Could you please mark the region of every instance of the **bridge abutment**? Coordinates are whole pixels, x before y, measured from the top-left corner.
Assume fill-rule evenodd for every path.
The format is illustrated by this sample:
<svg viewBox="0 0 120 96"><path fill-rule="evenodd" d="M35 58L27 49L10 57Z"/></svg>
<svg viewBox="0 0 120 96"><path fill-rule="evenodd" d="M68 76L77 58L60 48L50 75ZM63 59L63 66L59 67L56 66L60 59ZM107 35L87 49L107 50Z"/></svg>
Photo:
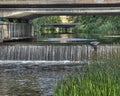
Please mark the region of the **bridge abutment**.
<svg viewBox="0 0 120 96"><path fill-rule="evenodd" d="M32 25L27 23L17 23L3 22L1 20L0 25L0 40L1 42L15 40L19 40L30 39L34 38L34 30L32 29L34 29Z"/></svg>

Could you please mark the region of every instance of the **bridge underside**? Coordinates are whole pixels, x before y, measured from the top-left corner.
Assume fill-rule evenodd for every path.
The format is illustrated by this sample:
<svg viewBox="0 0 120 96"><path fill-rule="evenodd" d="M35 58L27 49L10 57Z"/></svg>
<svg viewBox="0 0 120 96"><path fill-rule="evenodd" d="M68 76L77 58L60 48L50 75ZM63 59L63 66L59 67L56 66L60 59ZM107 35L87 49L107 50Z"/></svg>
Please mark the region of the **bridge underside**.
<svg viewBox="0 0 120 96"><path fill-rule="evenodd" d="M120 15L120 0L0 0L0 19L3 18L15 19L25 20L29 21L28 20L43 16L50 15ZM1 24L0 31L0 41L3 41L7 39L7 40L11 40L11 38L14 38L21 39L22 36L22 39L26 38L26 36L31 38L31 37L35 36L33 34L34 31L32 25L29 26L29 24L25 23L27 25L24 25L24 23L10 23L6 24Z"/></svg>
<svg viewBox="0 0 120 96"><path fill-rule="evenodd" d="M9 5L13 4L14 5L18 4L21 5L31 5L29 4L35 5L42 4L40 5L47 4L115 4L120 3L120 1L118 0L0 0L0 4L3 5L4 4L5 6L5 4Z"/></svg>
<svg viewBox="0 0 120 96"><path fill-rule="evenodd" d="M120 13L120 0L0 0L0 17L11 18L22 19L26 19L28 20L42 16L51 15L119 15Z"/></svg>
<svg viewBox="0 0 120 96"><path fill-rule="evenodd" d="M72 8L68 7L66 7L60 8L62 7L57 7L51 8L53 7L47 8L0 8L0 17L9 18L23 19L27 19L28 20L42 16L51 15L120 15L120 7L108 7L104 6L106 7L70 7Z"/></svg>

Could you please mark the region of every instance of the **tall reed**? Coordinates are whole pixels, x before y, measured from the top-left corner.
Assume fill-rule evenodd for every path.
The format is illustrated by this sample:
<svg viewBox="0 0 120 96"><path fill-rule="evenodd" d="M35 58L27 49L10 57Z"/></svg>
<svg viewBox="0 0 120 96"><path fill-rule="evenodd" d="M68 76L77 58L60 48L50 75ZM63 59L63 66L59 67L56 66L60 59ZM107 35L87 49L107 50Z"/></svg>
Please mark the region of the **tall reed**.
<svg viewBox="0 0 120 96"><path fill-rule="evenodd" d="M120 62L119 58L113 59L109 58L111 59L106 59L106 61L102 62L94 62L91 64L85 67L84 68L85 74L79 75L81 74L76 74L66 77L62 80L58 81L54 89L54 96L120 96L120 66Z"/></svg>

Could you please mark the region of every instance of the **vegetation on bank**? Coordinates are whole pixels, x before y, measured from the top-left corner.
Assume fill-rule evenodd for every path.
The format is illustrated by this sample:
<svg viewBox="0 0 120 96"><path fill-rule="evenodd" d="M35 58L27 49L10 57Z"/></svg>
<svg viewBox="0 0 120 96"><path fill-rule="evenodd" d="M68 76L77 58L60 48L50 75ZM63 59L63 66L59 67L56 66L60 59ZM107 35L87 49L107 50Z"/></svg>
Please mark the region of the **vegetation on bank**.
<svg viewBox="0 0 120 96"><path fill-rule="evenodd" d="M110 59L105 62L97 62L89 65L84 68L84 73L86 74L79 75L81 74L76 74L66 77L62 80L58 81L57 84L54 89L54 96L119 96L120 94L120 77L120 61L119 59L115 60L112 60Z"/></svg>
<svg viewBox="0 0 120 96"><path fill-rule="evenodd" d="M94 38L98 39L102 41L110 41L108 42L114 41L118 41L120 37L119 34L120 36L119 30L120 32L120 16L69 16L68 21L76 23L80 23L80 25L75 27L74 29L73 27L73 33L75 37L84 38ZM62 23L61 18L60 20L60 16L46 16L42 17L32 20L32 24L34 25L36 34L37 34L38 38L39 38L44 34L51 35L51 34L53 35L59 32L58 30L57 32L57 28L53 28L52 26L48 26L49 24L56 23Z"/></svg>
<svg viewBox="0 0 120 96"><path fill-rule="evenodd" d="M81 16L79 17L75 17L77 18L73 17L75 18L75 22L79 22L77 21L81 22L81 25L76 27L77 33L76 35L79 37L91 38L95 38L101 41L101 42L104 41L104 42L107 41L107 42L118 41L120 37L119 38L120 32L119 34L120 28L120 18L119 18L120 16ZM119 37L114 37L117 36ZM107 37L108 36L110 37Z"/></svg>
<svg viewBox="0 0 120 96"><path fill-rule="evenodd" d="M72 33L74 37L83 38L94 38L100 40L102 42L113 42L120 41L120 16L116 15L117 16L100 15L94 16L96 15L92 15L88 16L68 16L69 18L68 17L68 22L72 22L71 21L74 23L79 23L81 24L75 27L71 29L73 29L73 33ZM38 41L41 37L45 38L43 37L55 37L57 33L58 35L59 33L58 28L54 28L53 26L50 26L50 24L55 23L62 23L62 20L61 20L60 16L44 16L37 18L30 21L30 23L32 23L35 29L35 33L37 37ZM4 19L1 21L5 21L9 22L10 20L6 18L2 18ZM13 18L12 22L17 22L20 20L14 19ZM24 20L23 22L25 22ZM70 33L71 35L71 32Z"/></svg>

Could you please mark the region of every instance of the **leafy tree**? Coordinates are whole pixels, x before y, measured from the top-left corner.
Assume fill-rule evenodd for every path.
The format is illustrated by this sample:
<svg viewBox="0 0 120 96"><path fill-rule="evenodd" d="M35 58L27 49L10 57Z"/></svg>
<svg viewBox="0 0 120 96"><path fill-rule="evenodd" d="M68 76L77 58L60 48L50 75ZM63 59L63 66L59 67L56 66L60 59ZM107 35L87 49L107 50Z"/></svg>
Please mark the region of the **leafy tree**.
<svg viewBox="0 0 120 96"><path fill-rule="evenodd" d="M118 35L120 30L120 18L119 18L120 16L76 16L76 18L74 17L75 18L71 17L73 20L74 18L74 22L79 22L80 24L80 26L77 26L75 29L76 32L77 30L77 36L82 37L89 38L104 39L104 36L111 35ZM112 37L111 39L113 39Z"/></svg>
<svg viewBox="0 0 120 96"><path fill-rule="evenodd" d="M73 31L74 32L76 37L87 38L95 38L99 40L105 40L104 37L110 35L120 35L120 16L69 16L69 21L71 21L75 23L80 23L80 25L76 26ZM41 34L46 33L52 34L56 32L56 29L52 29L52 26L46 26L52 23L61 23L60 17L58 16L45 16L43 17L37 18L32 21L33 25L35 26L35 30L37 34L40 34L37 36L41 36ZM110 38L107 40L111 40L115 39L117 40L120 38Z"/></svg>
<svg viewBox="0 0 120 96"><path fill-rule="evenodd" d="M61 21L59 17L60 16L42 16L44 17L37 18L33 20L32 20L31 24L32 23L35 29L35 33L37 36L38 41L41 37L42 39L42 34L46 34L44 33L50 34L54 33L56 30L51 28L53 27L49 25L53 23L55 23L61 22Z"/></svg>

